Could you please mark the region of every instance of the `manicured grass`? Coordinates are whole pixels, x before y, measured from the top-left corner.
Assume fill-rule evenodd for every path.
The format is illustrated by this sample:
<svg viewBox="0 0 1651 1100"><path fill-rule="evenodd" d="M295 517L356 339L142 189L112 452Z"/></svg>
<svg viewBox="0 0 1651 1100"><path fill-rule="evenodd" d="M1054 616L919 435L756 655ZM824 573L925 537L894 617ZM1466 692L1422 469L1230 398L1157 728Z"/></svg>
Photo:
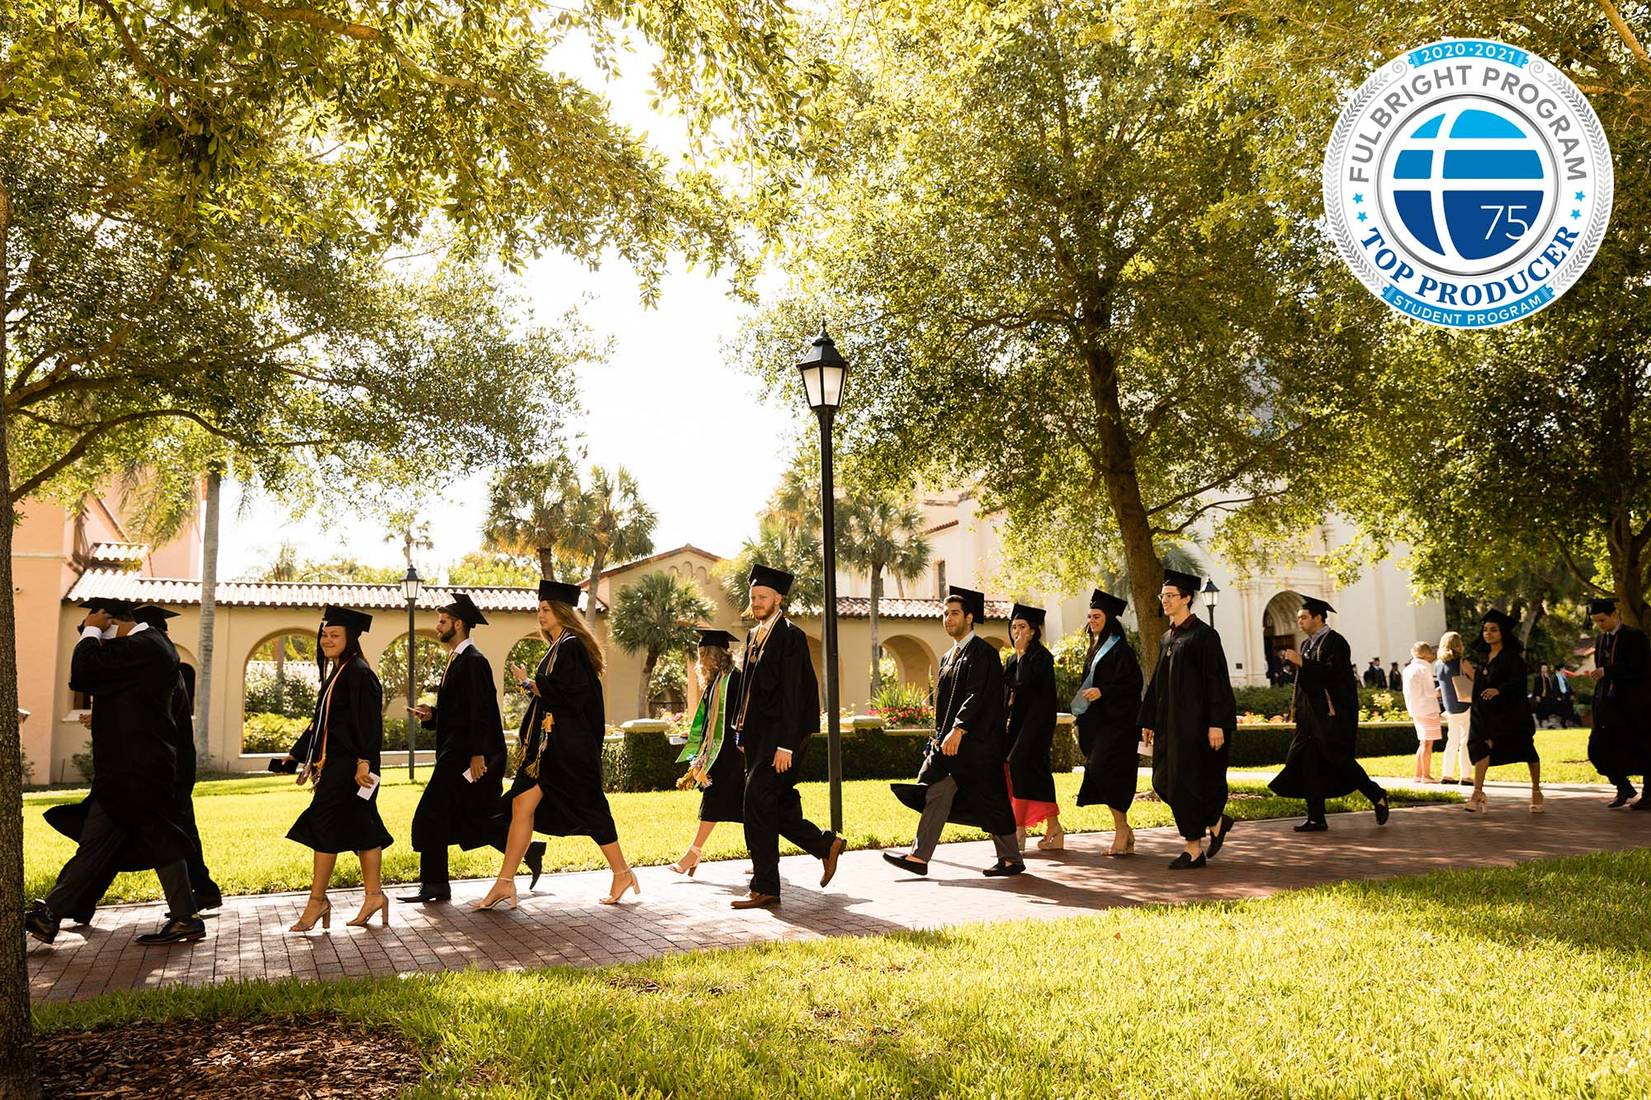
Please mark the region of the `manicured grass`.
<svg viewBox="0 0 1651 1100"><path fill-rule="evenodd" d="M1567 783L1604 783L1603 779L1587 760L1588 729L1563 729L1537 731L1536 743L1541 759L1541 775L1544 782ZM1414 773L1415 764L1414 755L1360 757L1370 775L1410 778ZM1487 779L1529 783L1528 767L1523 763L1493 767L1487 774ZM1436 750L1433 757L1431 773L1435 780L1442 775L1442 753ZM1277 766L1263 770L1277 771Z"/></svg>
<svg viewBox="0 0 1651 1100"><path fill-rule="evenodd" d="M311 796L285 776L203 782L196 787L195 809L208 865L227 894L265 893L308 889L312 853L284 836ZM697 824L698 794L670 791L609 795L627 859L639 865L670 863L680 857L692 839ZM917 816L895 800L886 782L868 780L844 783L844 827L852 848L885 847L911 842ZM47 826L41 816L48 806L84 797L78 790L29 794L24 798L25 897L42 897L73 850L73 843ZM379 797L381 815L396 843L385 852L385 875L389 882L409 882L417 878L417 856L409 844L411 817L423 787L401 776L387 776ZM1111 830L1111 815L1104 807L1072 807L1081 775L1056 776L1064 826L1072 831ZM546 859L546 869L593 869L606 865L595 845L585 837L550 839ZM160 897L158 882L151 872L121 875L110 890L109 901L155 900ZM454 878L497 874L500 855L490 848L464 853L454 849L451 868ZM1243 820L1300 813L1301 803L1270 797L1234 801L1232 813ZM743 833L739 825L720 825L702 852L706 860L744 856ZM820 824L829 820L827 787L820 782L800 785L805 809ZM1138 828L1172 824L1168 808L1155 801L1137 802L1130 819ZM359 865L351 855L340 857L334 883L359 886ZM944 840L982 838L978 829L948 828ZM1234 785L1235 792L1259 793L1265 788ZM1456 794L1427 792L1440 799L1459 798Z"/></svg>
<svg viewBox="0 0 1651 1100"><path fill-rule="evenodd" d="M689 1096L801 1098L968 1097L1643 1097L1651 1058L1644 980L1651 967L1644 904L1651 891L1651 852L1637 851L1307 890L1252 902L1126 909L1080 918L733 949L594 970L471 972L325 984L257 983L118 995L35 1012L44 1030L157 1018L272 1016L327 1011L401 1032L428 1052L422 1096L626 1098Z"/></svg>

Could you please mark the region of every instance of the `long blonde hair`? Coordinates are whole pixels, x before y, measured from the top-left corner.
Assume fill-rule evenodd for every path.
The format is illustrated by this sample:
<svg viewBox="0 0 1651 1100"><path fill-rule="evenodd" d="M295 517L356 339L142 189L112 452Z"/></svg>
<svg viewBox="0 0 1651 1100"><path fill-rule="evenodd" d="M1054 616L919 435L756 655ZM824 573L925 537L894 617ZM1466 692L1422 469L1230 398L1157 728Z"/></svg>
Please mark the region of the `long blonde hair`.
<svg viewBox="0 0 1651 1100"><path fill-rule="evenodd" d="M1441 636L1437 651L1437 659L1446 662L1459 659L1463 656L1464 650L1462 639L1459 633L1454 631L1447 631Z"/></svg>
<svg viewBox="0 0 1651 1100"><path fill-rule="evenodd" d="M582 645L596 674L599 678L604 674L605 660L601 647L575 609L568 604L557 601L545 601L561 627L575 636Z"/></svg>

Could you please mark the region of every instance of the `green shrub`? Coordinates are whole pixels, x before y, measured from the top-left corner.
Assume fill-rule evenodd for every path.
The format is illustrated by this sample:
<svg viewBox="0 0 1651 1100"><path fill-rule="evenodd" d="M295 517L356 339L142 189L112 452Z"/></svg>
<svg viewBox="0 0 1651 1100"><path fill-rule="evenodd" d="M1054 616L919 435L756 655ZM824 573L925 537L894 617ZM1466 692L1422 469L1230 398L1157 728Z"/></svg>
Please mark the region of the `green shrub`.
<svg viewBox="0 0 1651 1100"><path fill-rule="evenodd" d="M282 678L277 679L272 666L261 663L249 664L246 670L244 712L250 715L260 713L307 719L313 714L317 699L314 665L289 661Z"/></svg>
<svg viewBox="0 0 1651 1100"><path fill-rule="evenodd" d="M84 748L82 752L73 754L71 758L71 763L79 773L86 783L90 784L93 780L93 760L90 740L84 742Z"/></svg>
<svg viewBox="0 0 1651 1100"><path fill-rule="evenodd" d="M240 751L244 754L265 753L285 753L293 746L309 723L309 718L291 717L278 713L247 713L243 722L243 732Z"/></svg>
<svg viewBox="0 0 1651 1100"><path fill-rule="evenodd" d="M925 688L917 685L884 681L868 707L868 713L883 718L886 725L896 728L932 727L935 719L933 707Z"/></svg>
<svg viewBox="0 0 1651 1100"><path fill-rule="evenodd" d="M1249 768L1284 763L1294 730L1291 726L1273 726L1241 725L1233 736L1229 764L1233 768ZM1406 721L1404 724L1360 726L1356 742L1356 754L1361 757L1413 754L1417 745L1414 726Z"/></svg>
<svg viewBox="0 0 1651 1100"><path fill-rule="evenodd" d="M1285 715L1289 712L1293 695L1293 685L1275 686L1248 686L1235 688L1234 692L1238 713L1243 714L1248 713L1261 715L1268 718Z"/></svg>

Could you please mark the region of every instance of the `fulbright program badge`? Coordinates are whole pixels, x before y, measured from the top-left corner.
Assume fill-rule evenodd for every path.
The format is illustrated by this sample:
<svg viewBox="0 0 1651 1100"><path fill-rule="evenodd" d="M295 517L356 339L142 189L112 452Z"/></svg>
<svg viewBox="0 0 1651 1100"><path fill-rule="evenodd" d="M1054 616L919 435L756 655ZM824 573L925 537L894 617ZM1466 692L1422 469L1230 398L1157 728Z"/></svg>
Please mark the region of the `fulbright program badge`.
<svg viewBox="0 0 1651 1100"><path fill-rule="evenodd" d="M1322 166L1326 220L1343 258L1366 287L1400 313L1445 328L1488 328L1510 323L1547 307L1577 281L1592 261L1608 225L1613 199L1613 166L1604 130L1587 100L1565 75L1540 57L1498 42L1449 38L1414 50L1383 65L1347 102L1335 128Z"/></svg>

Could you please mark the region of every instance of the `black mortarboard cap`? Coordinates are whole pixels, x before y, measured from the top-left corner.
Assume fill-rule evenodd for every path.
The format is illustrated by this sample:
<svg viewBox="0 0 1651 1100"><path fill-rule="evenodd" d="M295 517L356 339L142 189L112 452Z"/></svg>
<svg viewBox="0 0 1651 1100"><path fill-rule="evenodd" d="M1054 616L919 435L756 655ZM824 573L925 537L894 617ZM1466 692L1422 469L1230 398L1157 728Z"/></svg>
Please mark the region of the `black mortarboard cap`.
<svg viewBox="0 0 1651 1100"><path fill-rule="evenodd" d="M1303 609L1315 616L1322 617L1336 610L1324 600L1309 596L1303 598Z"/></svg>
<svg viewBox="0 0 1651 1100"><path fill-rule="evenodd" d="M1482 622L1494 622L1505 632L1513 630L1519 621L1500 609L1492 608L1482 615Z"/></svg>
<svg viewBox="0 0 1651 1100"><path fill-rule="evenodd" d="M751 586L762 586L770 588L779 593L782 597L788 594L795 580L794 575L756 562L752 567L749 582Z"/></svg>
<svg viewBox="0 0 1651 1100"><path fill-rule="evenodd" d="M1591 599L1588 606L1588 614L1593 615L1597 614L1604 615L1610 615L1616 613L1617 601L1613 598L1606 597Z"/></svg>
<svg viewBox="0 0 1651 1100"><path fill-rule="evenodd" d="M99 597L94 597L80 602L79 606L90 611L103 611L123 619L131 619L137 607L133 601L119 598Z"/></svg>
<svg viewBox="0 0 1651 1100"><path fill-rule="evenodd" d="M540 601L562 603L576 608L582 591L578 585L541 578L538 588L538 597Z"/></svg>
<svg viewBox="0 0 1651 1100"><path fill-rule="evenodd" d="M1200 578L1190 574L1170 569L1165 569L1163 584L1173 586L1185 594L1191 596L1199 592L1201 588Z"/></svg>
<svg viewBox="0 0 1651 1100"><path fill-rule="evenodd" d="M698 646L702 648L708 647L729 648L734 636L726 630L711 628L699 628Z"/></svg>
<svg viewBox="0 0 1651 1100"><path fill-rule="evenodd" d="M330 605L324 609L322 621L324 626L338 626L359 634L369 632L372 622L372 615L359 611Z"/></svg>
<svg viewBox="0 0 1651 1100"><path fill-rule="evenodd" d="M983 593L954 585L949 587L947 602L956 599L961 601L965 612L973 614L976 623L982 621L986 618L985 607L985 597Z"/></svg>
<svg viewBox="0 0 1651 1100"><path fill-rule="evenodd" d="M1046 616L1046 609L1015 603L1010 614L1010 622L1018 619L1026 621L1030 625L1036 627L1043 627Z"/></svg>
<svg viewBox="0 0 1651 1100"><path fill-rule="evenodd" d="M470 627L487 624L487 619L468 594L463 592L452 592L450 603L440 609L451 617L465 623Z"/></svg>
<svg viewBox="0 0 1651 1100"><path fill-rule="evenodd" d="M132 614L134 620L148 625L163 632L167 631L167 620L177 617L177 613L165 609L155 605L145 605L135 609Z"/></svg>
<svg viewBox="0 0 1651 1100"><path fill-rule="evenodd" d="M1089 604L1089 608L1102 610L1111 618L1118 618L1127 606L1127 601L1098 588L1093 590Z"/></svg>

